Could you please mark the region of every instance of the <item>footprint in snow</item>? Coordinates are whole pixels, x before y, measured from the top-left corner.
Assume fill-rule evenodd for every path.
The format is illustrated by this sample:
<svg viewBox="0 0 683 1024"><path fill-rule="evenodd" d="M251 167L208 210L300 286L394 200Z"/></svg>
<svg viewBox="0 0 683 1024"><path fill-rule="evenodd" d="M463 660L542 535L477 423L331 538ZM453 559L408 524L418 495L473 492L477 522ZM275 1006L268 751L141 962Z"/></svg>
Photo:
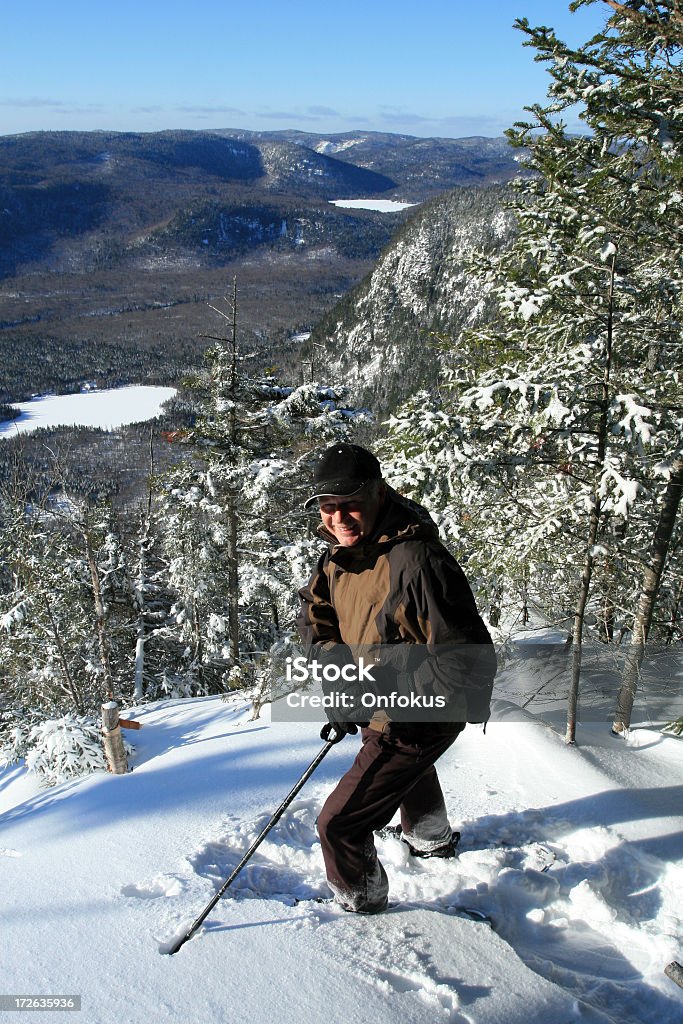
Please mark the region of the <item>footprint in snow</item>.
<svg viewBox="0 0 683 1024"><path fill-rule="evenodd" d="M290 902L313 899L328 895L315 822L321 803L319 798L296 801L263 841L233 883L230 890L233 895L245 898L270 898ZM233 870L268 822L270 816L266 814L248 822L229 822L223 834L202 844L189 859L195 874L210 879L217 888Z"/></svg>
<svg viewBox="0 0 683 1024"><path fill-rule="evenodd" d="M170 897L178 895L182 892L183 886L180 880L173 876L158 876L148 882L127 884L122 887L120 891L123 896L142 899L156 899L162 897Z"/></svg>

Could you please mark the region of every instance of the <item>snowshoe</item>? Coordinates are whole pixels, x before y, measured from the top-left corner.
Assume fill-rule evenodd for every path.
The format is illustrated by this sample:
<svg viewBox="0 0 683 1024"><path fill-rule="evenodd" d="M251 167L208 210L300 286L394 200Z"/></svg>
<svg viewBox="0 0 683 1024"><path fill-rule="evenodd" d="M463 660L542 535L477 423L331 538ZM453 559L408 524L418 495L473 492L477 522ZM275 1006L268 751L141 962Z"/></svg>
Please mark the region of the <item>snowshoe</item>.
<svg viewBox="0 0 683 1024"><path fill-rule="evenodd" d="M354 911L348 910L343 904L331 897L314 897L312 898L297 898L293 901L295 906L303 904L313 904L329 906L337 908L341 911L348 913L356 913L363 916L372 916L397 908L399 903L388 901L382 906L375 909Z"/></svg>
<svg viewBox="0 0 683 1024"><path fill-rule="evenodd" d="M457 831L453 832L450 840L446 843L432 850L424 851L416 849L402 834L402 827L399 823L395 825L389 825L379 830L375 834L380 838L388 838L393 837L398 838L407 845L411 856L423 859L436 858L452 858L456 856L456 849L459 843L461 837L461 833Z"/></svg>

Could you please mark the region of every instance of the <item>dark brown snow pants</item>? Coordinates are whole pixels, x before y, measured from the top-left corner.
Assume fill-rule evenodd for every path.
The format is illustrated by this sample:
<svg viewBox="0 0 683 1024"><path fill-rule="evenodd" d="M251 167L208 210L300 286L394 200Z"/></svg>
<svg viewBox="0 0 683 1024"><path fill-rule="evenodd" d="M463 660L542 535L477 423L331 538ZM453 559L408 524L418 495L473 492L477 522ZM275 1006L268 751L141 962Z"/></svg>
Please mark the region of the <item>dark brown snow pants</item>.
<svg viewBox="0 0 683 1024"><path fill-rule="evenodd" d="M366 727L362 731L362 746L354 762L325 802L317 822L328 882L336 898L346 909L366 913L383 909L387 902L388 880L375 849L373 832L387 825L400 807L403 832L424 849L443 843L451 837L443 795L434 764L452 744L464 727L463 722L405 726L390 726L389 731L381 732Z"/></svg>

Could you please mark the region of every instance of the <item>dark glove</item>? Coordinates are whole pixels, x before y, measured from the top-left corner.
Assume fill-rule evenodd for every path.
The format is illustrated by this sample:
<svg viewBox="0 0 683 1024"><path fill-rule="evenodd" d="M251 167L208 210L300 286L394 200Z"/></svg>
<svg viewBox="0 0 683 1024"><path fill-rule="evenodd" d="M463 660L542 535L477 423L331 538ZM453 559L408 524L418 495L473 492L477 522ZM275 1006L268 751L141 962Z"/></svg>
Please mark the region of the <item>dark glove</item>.
<svg viewBox="0 0 683 1024"><path fill-rule="evenodd" d="M340 722L328 721L322 728L320 734L321 739L334 743L341 741L346 734L356 734L358 731L358 726L352 722Z"/></svg>
<svg viewBox="0 0 683 1024"><path fill-rule="evenodd" d="M333 705L324 709L329 722L337 732L341 729L344 733L355 734L358 730L358 725L366 725L368 721L368 710L362 706L361 701L365 691L357 681L341 679L334 682L328 682L323 679L321 683L323 694L327 697L334 696L335 700ZM337 644L334 648L319 652L316 660L325 665L335 665L340 668L355 664L348 647L343 644Z"/></svg>

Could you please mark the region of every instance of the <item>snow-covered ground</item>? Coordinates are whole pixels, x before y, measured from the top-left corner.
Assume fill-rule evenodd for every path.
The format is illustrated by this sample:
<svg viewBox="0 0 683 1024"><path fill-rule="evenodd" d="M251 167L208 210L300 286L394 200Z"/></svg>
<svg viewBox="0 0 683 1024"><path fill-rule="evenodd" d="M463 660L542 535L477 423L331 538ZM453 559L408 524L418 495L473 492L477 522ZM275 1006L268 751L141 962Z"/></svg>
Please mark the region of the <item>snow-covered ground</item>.
<svg viewBox="0 0 683 1024"><path fill-rule="evenodd" d="M347 200L332 200L331 203L341 208L372 210L378 212L390 213L397 212L418 204L413 203L382 199L349 199Z"/></svg>
<svg viewBox="0 0 683 1024"><path fill-rule="evenodd" d="M170 387L139 385L99 391L95 390L69 395L46 395L24 403L12 403L21 410L21 416L11 421L0 422L0 438L56 426L74 426L97 427L107 430L112 430L129 423L145 421L159 415L163 403L175 395L177 390Z"/></svg>
<svg viewBox="0 0 683 1024"><path fill-rule="evenodd" d="M382 916L364 918L306 900L326 892L314 820L323 800L355 753L359 739L348 736L332 750L197 934L174 956L163 955L171 939L184 933L320 748L316 725L252 721L245 701L208 698L151 704L127 712L144 723L141 731L127 734L137 747L130 774L117 778L102 773L44 790L18 765L0 772L0 864L2 895L1 993L81 996L83 1024L181 1021L208 1024L367 1024L432 1024L436 1021L485 1024L561 1024L597 1022L676 1024L683 1019L683 992L662 973L671 960L682 960L683 832L681 818L683 741L644 725L617 741L601 723L582 726L578 746L571 748L548 726L502 701L486 732L470 726L439 764L453 825L463 831L459 857L450 861L415 861L397 839L377 840L397 906ZM37 1011L30 1020L54 1022L54 1013Z"/></svg>

